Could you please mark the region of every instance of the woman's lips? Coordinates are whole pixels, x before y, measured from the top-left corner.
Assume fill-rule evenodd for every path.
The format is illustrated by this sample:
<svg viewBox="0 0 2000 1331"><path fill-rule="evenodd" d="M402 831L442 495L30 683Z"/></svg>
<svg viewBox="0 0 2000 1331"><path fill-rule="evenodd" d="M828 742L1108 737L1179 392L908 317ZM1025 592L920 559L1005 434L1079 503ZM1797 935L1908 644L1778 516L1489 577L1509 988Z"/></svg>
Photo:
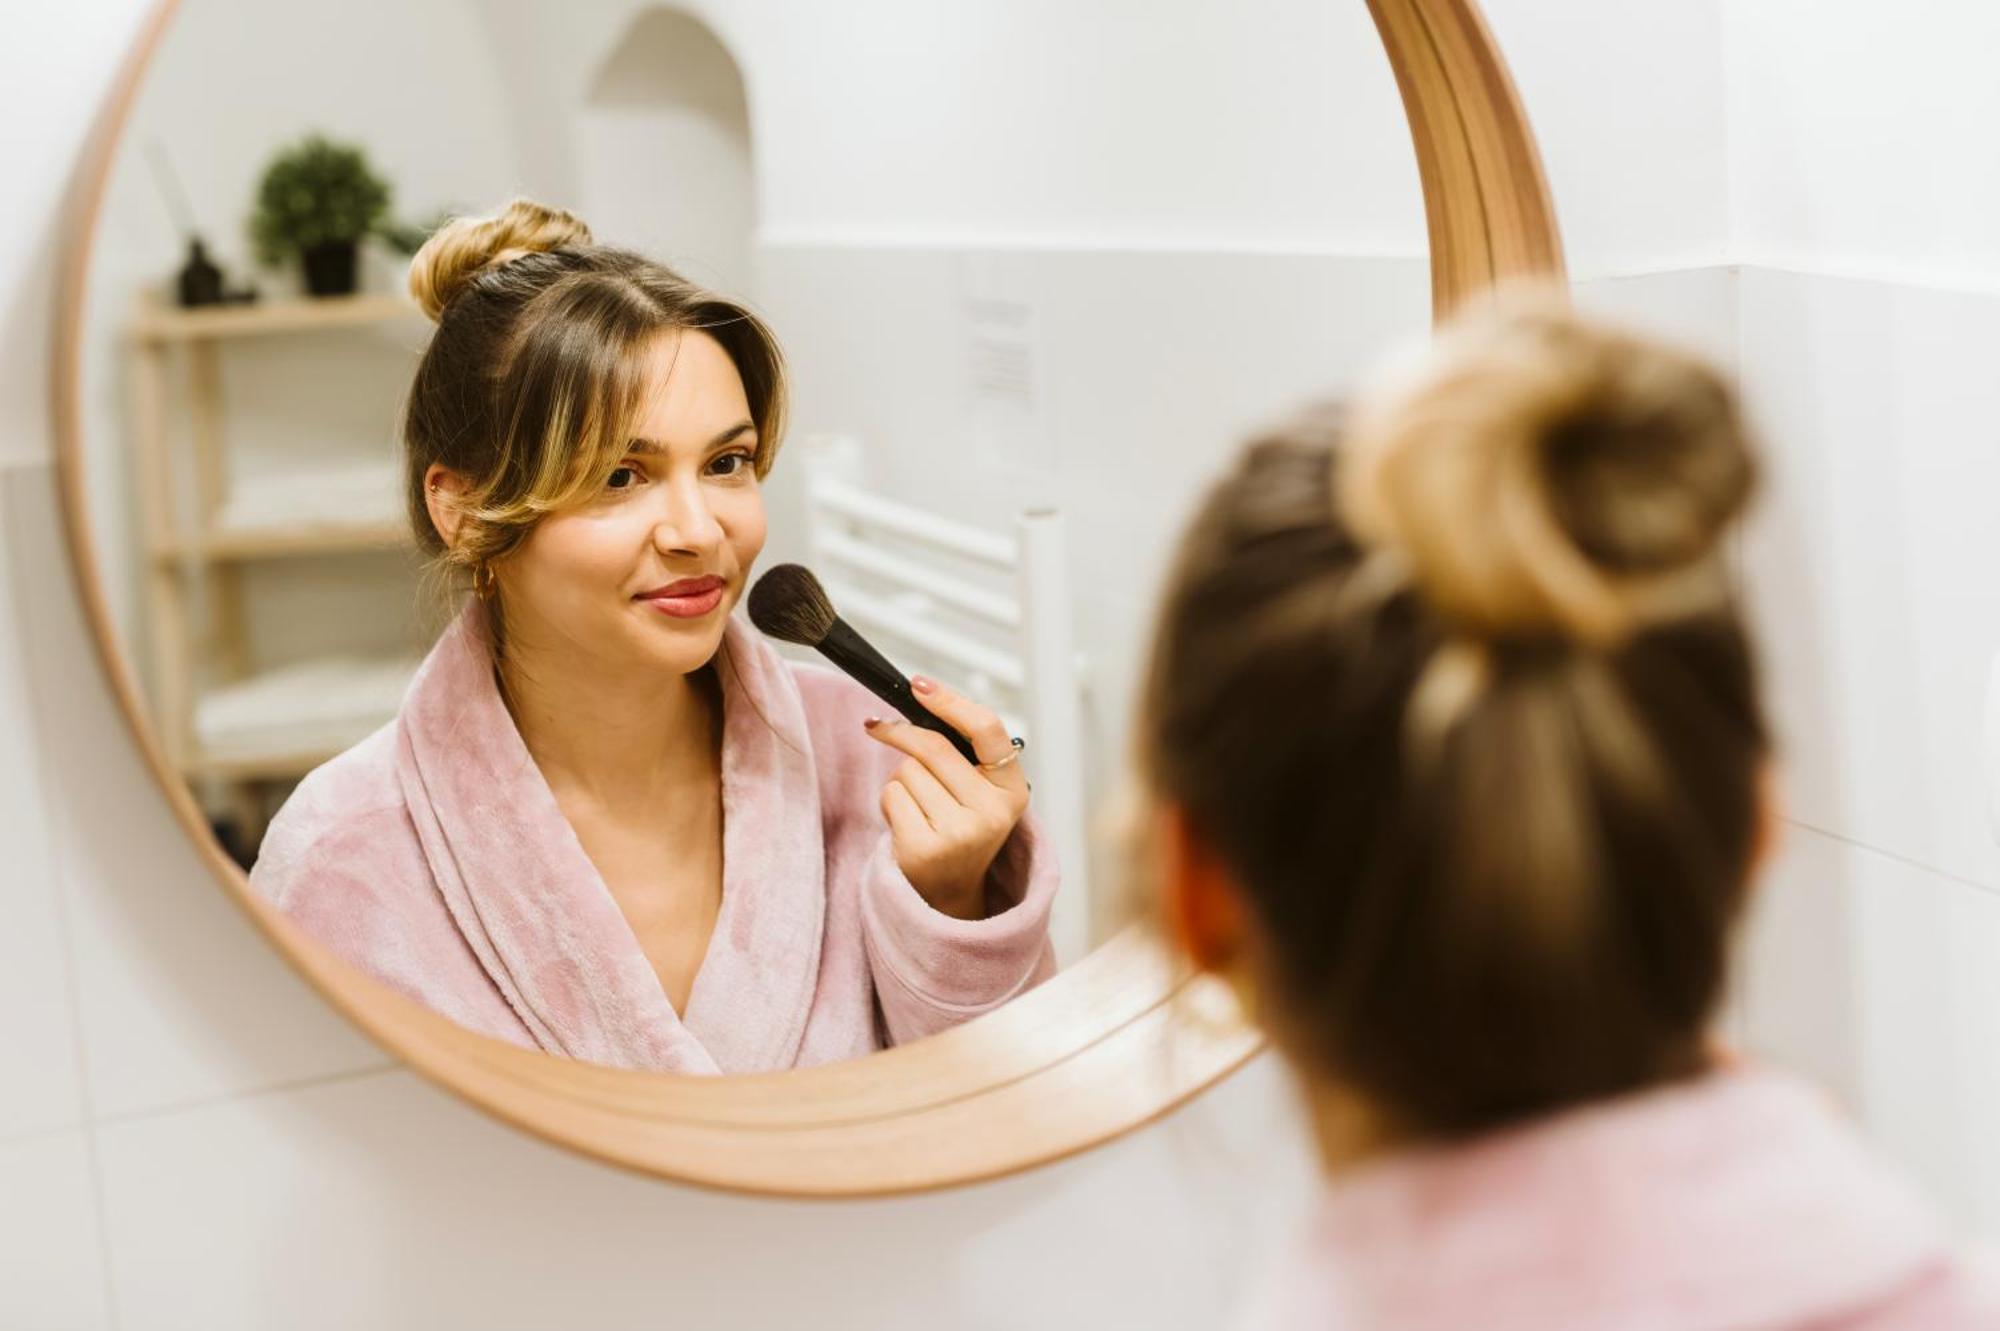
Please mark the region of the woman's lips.
<svg viewBox="0 0 2000 1331"><path fill-rule="evenodd" d="M640 594L636 599L644 601L660 612L678 618L695 618L708 614L720 604L726 589L726 582L717 576L684 580Z"/></svg>

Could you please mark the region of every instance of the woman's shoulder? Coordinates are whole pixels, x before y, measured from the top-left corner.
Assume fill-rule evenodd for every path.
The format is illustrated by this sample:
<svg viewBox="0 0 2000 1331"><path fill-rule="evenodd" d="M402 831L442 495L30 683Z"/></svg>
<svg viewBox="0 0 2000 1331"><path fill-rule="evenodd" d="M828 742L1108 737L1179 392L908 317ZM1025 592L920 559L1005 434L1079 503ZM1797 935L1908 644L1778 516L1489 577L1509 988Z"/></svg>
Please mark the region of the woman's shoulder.
<svg viewBox="0 0 2000 1331"><path fill-rule="evenodd" d="M401 850L417 851L414 828L409 819L396 772L396 724L392 721L309 773L298 784L268 826L250 875L252 885L281 908L294 909L308 893L369 866L386 867L397 862Z"/></svg>

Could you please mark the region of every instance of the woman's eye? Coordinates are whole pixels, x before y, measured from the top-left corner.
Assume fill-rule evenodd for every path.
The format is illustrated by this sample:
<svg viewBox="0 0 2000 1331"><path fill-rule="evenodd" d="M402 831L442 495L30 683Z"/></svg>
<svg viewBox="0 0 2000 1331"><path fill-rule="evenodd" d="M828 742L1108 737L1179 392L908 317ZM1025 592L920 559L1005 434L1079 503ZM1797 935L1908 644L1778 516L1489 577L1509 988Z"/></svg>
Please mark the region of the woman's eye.
<svg viewBox="0 0 2000 1331"><path fill-rule="evenodd" d="M637 469L630 466L622 466L615 469L607 479L606 488L612 490L621 490L629 488L636 483L638 476Z"/></svg>
<svg viewBox="0 0 2000 1331"><path fill-rule="evenodd" d="M752 460L749 455L740 453L724 454L715 459L711 466L719 476L728 477L739 475Z"/></svg>

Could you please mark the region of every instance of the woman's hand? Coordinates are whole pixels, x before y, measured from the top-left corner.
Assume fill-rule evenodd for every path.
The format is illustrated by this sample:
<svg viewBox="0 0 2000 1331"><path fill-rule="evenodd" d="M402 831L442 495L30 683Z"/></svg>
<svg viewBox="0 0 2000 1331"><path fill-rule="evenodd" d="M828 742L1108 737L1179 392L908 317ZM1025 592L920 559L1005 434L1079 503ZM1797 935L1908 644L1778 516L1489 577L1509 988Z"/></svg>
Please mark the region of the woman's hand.
<svg viewBox="0 0 2000 1331"><path fill-rule="evenodd" d="M894 852L903 874L934 909L960 919L977 920L985 917L985 880L995 857L1025 812L1029 801L1028 784L1018 761L990 772L967 762L947 738L896 717L868 719L869 735L909 756L883 788L880 805L891 831ZM965 698L924 677L916 675L910 682L923 705L966 737L983 762L995 762L1016 751L1003 725L993 710Z"/></svg>

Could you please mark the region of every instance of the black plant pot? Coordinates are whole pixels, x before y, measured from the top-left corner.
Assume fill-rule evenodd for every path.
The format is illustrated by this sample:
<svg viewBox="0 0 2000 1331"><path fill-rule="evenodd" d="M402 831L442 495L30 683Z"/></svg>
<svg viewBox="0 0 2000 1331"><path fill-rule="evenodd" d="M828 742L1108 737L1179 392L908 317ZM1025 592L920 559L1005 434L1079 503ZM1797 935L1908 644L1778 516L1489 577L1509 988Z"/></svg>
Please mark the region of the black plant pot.
<svg viewBox="0 0 2000 1331"><path fill-rule="evenodd" d="M356 291L357 258L358 246L356 240L325 241L301 251L307 290L312 296L330 296L351 295Z"/></svg>

